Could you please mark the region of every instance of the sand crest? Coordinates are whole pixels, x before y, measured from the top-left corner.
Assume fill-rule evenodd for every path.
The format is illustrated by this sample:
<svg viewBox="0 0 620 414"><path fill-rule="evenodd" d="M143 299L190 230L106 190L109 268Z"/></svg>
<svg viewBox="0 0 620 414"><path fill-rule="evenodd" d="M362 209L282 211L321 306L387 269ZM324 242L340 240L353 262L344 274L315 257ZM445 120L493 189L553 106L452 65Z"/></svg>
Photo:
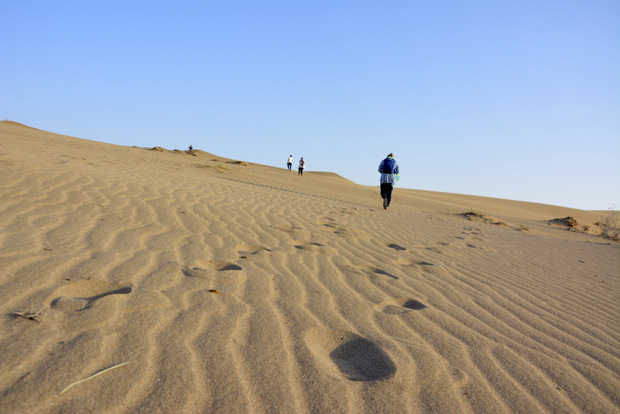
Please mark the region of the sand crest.
<svg viewBox="0 0 620 414"><path fill-rule="evenodd" d="M41 131L11 122L0 122L0 413L123 412L228 413L232 412L343 413L376 412L413 413L497 413L502 412L619 413L620 405L620 244L600 236L601 213L490 198L397 189L389 213L382 209L378 188L359 186L332 173L307 172L301 177L288 170L222 158L205 152L115 146ZM579 225L571 227L555 220L573 216Z"/></svg>

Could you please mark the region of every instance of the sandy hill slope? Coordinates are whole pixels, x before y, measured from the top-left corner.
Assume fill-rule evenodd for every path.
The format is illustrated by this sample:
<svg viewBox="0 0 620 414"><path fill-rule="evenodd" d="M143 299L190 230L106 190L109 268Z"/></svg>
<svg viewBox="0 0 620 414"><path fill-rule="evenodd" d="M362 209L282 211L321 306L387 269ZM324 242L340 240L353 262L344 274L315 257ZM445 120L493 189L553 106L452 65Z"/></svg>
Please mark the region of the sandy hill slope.
<svg viewBox="0 0 620 414"><path fill-rule="evenodd" d="M118 146L53 134L8 122L0 122L0 413L50 412L317 413L393 412L397 413L620 412L620 244L597 234L601 214L538 204L396 188L391 211L383 211L377 188L360 186L330 173L296 172L218 157L198 149L191 152Z"/></svg>

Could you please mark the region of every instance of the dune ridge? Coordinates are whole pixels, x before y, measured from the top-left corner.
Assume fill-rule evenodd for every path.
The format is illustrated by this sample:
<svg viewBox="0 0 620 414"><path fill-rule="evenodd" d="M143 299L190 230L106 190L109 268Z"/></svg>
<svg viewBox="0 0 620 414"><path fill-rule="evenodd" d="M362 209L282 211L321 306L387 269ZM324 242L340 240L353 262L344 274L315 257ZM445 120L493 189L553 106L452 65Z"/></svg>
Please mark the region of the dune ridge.
<svg viewBox="0 0 620 414"><path fill-rule="evenodd" d="M189 412L321 412L476 413L489 412L620 413L620 244L594 233L601 213L491 198L396 189L391 211L383 211L377 188L359 186L331 173L296 172L218 157L207 152L165 151L112 145L45 132L9 122L0 122L0 304L0 412ZM570 231L548 221L565 216L574 216L590 231ZM469 220L461 214L471 208L502 221L505 225Z"/></svg>

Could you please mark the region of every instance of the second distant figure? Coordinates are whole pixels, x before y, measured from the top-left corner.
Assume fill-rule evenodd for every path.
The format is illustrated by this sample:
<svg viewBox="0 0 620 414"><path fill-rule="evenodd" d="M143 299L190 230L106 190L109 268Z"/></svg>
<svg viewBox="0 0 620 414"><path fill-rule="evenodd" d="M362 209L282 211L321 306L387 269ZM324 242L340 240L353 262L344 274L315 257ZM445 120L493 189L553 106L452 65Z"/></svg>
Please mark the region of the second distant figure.
<svg viewBox="0 0 620 414"><path fill-rule="evenodd" d="M303 171L305 167L305 162L303 158L304 157L301 157L299 163L298 171L298 175L303 175Z"/></svg>
<svg viewBox="0 0 620 414"><path fill-rule="evenodd" d="M396 181L396 177L399 173L399 167L394 158L391 152L386 158L382 160L378 168L378 172L381 173L380 182L380 193L383 200L383 206L385 210L388 210L390 205L393 187Z"/></svg>
<svg viewBox="0 0 620 414"><path fill-rule="evenodd" d="M287 167L289 171L291 171L293 162L293 157L294 156L290 155L287 161Z"/></svg>

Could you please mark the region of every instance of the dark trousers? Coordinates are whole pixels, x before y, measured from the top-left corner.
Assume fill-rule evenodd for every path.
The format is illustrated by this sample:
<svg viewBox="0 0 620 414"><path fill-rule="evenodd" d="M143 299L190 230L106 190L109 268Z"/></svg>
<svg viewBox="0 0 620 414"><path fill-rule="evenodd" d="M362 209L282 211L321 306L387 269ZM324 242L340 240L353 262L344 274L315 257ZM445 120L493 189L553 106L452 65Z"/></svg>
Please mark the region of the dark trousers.
<svg viewBox="0 0 620 414"><path fill-rule="evenodd" d="M391 183L382 183L380 186L381 197L384 199L387 198L387 206L389 206L391 202L391 198L392 194L393 186Z"/></svg>
<svg viewBox="0 0 620 414"><path fill-rule="evenodd" d="M303 171L304 169L305 168L301 167L299 168L298 169L298 175L303 175Z"/></svg>

